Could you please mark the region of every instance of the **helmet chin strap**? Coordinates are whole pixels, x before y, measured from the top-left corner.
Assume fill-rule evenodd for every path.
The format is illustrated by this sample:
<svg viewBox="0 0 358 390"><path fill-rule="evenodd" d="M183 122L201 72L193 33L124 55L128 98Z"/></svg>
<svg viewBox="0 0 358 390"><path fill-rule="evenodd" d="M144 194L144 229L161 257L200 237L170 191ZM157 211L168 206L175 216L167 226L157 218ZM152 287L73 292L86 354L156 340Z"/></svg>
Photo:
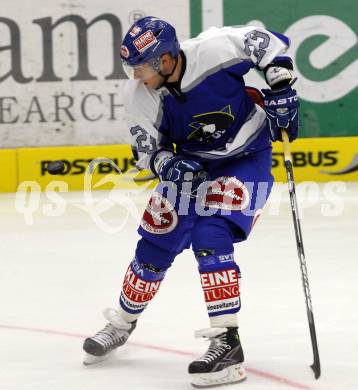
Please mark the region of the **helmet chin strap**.
<svg viewBox="0 0 358 390"><path fill-rule="evenodd" d="M161 70L158 71L158 73L163 79L163 81L157 89L161 88L166 82L167 84L168 79L173 75L177 67L178 63L178 57L175 57L175 64L171 72L172 73L167 74L163 74Z"/></svg>

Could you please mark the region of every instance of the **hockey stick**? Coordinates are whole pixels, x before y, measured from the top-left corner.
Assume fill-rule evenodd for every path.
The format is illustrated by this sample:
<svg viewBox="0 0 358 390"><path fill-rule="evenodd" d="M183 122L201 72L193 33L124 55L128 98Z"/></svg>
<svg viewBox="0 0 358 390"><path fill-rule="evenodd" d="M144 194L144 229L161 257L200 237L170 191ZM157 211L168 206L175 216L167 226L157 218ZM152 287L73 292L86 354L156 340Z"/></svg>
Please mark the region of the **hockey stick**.
<svg viewBox="0 0 358 390"><path fill-rule="evenodd" d="M293 172L293 168L288 133L283 129L281 129L283 144L284 157L288 183L291 207L293 219L296 241L303 285L308 320L313 353L314 361L311 367L314 372L315 378L318 379L321 373L320 362L317 340L314 318L313 313L311 296L306 263L302 237L300 221L299 217Z"/></svg>

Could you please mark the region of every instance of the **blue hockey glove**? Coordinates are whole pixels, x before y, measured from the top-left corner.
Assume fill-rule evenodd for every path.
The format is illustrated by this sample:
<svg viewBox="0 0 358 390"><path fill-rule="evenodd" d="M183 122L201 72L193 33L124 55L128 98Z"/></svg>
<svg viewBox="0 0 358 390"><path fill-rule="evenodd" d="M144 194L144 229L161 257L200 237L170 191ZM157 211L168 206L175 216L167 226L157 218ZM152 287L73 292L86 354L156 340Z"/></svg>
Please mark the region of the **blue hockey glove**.
<svg viewBox="0 0 358 390"><path fill-rule="evenodd" d="M174 183L177 187L178 193L182 193L194 197L196 196L198 188L201 184L209 179L208 173L204 171L203 167L200 163L186 158L182 156L176 155L165 160L160 167L158 173L161 181L169 181ZM190 193L187 194L183 188L183 183L191 181Z"/></svg>
<svg viewBox="0 0 358 390"><path fill-rule="evenodd" d="M298 134L298 130L300 126L299 114L298 110L299 104L298 97L295 89L292 89L290 85L287 88L277 91L269 89L262 89L262 93L264 94L264 99L265 109L269 124L270 133L272 141L282 141L281 130L283 127L288 133L290 142L296 139Z"/></svg>

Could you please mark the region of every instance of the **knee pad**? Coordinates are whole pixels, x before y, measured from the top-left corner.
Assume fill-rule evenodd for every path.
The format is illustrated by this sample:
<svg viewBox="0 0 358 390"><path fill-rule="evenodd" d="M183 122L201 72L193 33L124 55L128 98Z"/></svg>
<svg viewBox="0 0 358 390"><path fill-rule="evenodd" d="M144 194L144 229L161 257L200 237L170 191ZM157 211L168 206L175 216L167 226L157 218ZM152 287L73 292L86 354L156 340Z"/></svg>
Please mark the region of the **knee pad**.
<svg viewBox="0 0 358 390"><path fill-rule="evenodd" d="M234 252L233 241L234 238L230 221L229 221L222 217L214 215L209 217L203 217L199 218L193 230L192 237L192 247L196 257L199 252L203 250L209 251L215 255L224 255L232 253Z"/></svg>
<svg viewBox="0 0 358 390"><path fill-rule="evenodd" d="M240 279L241 276L239 267L236 263L234 259L234 254L233 252L225 254L215 254L214 250L208 249L202 249L196 252L195 251L195 256L198 263L199 273L209 273L223 270L234 269Z"/></svg>
<svg viewBox="0 0 358 390"><path fill-rule="evenodd" d="M176 256L179 252L173 252L162 248L155 245L151 242L145 239L146 238L141 238L137 244L136 253L136 257L139 263L148 266L148 268L156 269L160 271L166 270L170 267Z"/></svg>

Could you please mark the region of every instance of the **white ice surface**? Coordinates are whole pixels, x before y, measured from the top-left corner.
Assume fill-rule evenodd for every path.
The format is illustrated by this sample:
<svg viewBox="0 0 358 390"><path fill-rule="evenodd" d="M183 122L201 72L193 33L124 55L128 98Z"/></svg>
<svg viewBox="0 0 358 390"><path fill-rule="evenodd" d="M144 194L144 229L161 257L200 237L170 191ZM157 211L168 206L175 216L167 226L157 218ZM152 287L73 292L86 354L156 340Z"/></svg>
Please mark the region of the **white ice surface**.
<svg viewBox="0 0 358 390"><path fill-rule="evenodd" d="M148 390L190 389L186 371L187 365L195 355L203 353L208 344L193 338L194 330L208 325L195 259L189 250L177 257L157 296L143 315L128 344L111 359L94 367L82 367L82 337L93 333L103 327L102 308L116 305L124 273L133 254L138 236L136 232L137 221L129 217L124 229L115 234L104 233L94 222L89 215L74 205L83 202L81 193L62 194L67 202L66 212L60 217L48 217L41 209L34 214L33 226L27 225L22 214L15 210L13 194L0 196L0 390ZM286 187L276 186L268 205L247 242L236 245L236 259L242 270L242 309L239 315L240 333L245 353L249 379L240 384L226 386L226 389L269 390L291 389L358 390L358 239L358 183L352 183L335 198L329 199L322 185L316 189L319 195L302 190L298 192L300 204L315 204L304 210L302 225L322 366L322 377L316 382L309 365L313 362L296 248ZM117 205L102 215L103 220L115 227L127 212ZM131 194L141 213L148 197L146 193L141 195ZM334 212L343 207L338 216L323 216L322 205ZM108 192L95 192L95 200L107 198ZM50 201L42 195L41 206ZM278 195L284 190L281 203Z"/></svg>

